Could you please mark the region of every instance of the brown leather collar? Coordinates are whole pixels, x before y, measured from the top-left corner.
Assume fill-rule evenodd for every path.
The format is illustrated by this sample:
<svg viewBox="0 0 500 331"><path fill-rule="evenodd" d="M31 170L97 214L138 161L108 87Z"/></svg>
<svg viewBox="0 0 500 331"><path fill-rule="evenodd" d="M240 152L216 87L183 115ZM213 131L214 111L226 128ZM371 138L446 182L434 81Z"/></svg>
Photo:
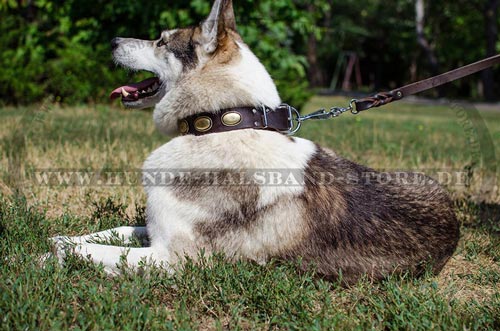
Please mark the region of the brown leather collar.
<svg viewBox="0 0 500 331"><path fill-rule="evenodd" d="M202 113L187 117L178 122L178 130L181 135L187 135L189 134L198 136L215 133L246 129L256 129L277 131L286 134L290 132L293 122L290 107L286 105L282 105L274 109L263 107L241 107L222 110L216 113Z"/></svg>

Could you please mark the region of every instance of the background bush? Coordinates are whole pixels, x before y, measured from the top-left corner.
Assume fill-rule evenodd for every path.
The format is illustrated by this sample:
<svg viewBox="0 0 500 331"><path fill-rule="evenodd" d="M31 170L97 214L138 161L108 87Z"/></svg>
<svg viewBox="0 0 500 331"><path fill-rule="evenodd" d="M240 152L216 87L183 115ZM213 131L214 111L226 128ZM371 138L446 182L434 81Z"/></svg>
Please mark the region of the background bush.
<svg viewBox="0 0 500 331"><path fill-rule="evenodd" d="M115 86L131 79L123 69L116 68L111 59L109 41L116 36L123 36L148 39L158 38L162 29L196 24L209 13L211 2L202 0L190 1L150 1L146 2L96 1L89 2L76 0L64 1L38 0L29 6L7 1L2 2L0 9L2 17L0 21L0 47L2 51L0 58L0 94L3 103L29 103L39 101L48 96L52 96L65 103L92 102L105 102L109 93ZM237 6L239 13L248 13L242 21L240 30L245 40L255 51L270 71L279 86L283 99L295 104L302 104L309 95L305 72L306 60L293 47L293 38L300 40L315 27L307 17L300 18L300 10L295 6L289 6L289 1L262 1L258 5L248 1ZM291 25L287 23L298 18L301 22Z"/></svg>
<svg viewBox="0 0 500 331"><path fill-rule="evenodd" d="M138 79L112 64L109 41L116 36L154 39L162 29L196 24L208 14L212 0L130 1L37 0L27 1L0 0L0 102L7 104L24 104L41 101L48 97L69 104L88 102L98 103L107 102L107 96L115 86ZM240 33L271 73L280 90L283 100L299 107L307 100L309 83L315 86L328 86L340 51L351 50L360 55L365 89L374 90L394 87L415 79L429 76L430 70L423 52L416 42L414 0L394 0L390 5L380 0L256 0L235 0L235 6ZM499 0L471 1L458 0L451 2L431 2L427 6L426 34L439 62L441 72L486 56L482 6ZM450 96L481 98L478 87L480 76L476 75L451 85L447 91ZM317 64L308 63L313 57L317 57ZM496 82L499 77L499 70L495 70Z"/></svg>

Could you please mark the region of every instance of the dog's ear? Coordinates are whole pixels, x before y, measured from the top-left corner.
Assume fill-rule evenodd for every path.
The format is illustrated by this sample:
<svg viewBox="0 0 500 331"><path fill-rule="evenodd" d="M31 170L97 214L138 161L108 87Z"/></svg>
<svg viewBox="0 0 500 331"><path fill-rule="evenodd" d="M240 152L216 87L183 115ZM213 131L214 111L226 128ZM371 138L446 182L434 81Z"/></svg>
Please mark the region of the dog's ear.
<svg viewBox="0 0 500 331"><path fill-rule="evenodd" d="M232 30L235 31L237 30L235 16L233 6L233 1L231 0L226 0L223 8L223 17L224 27Z"/></svg>
<svg viewBox="0 0 500 331"><path fill-rule="evenodd" d="M231 29L236 31L236 25L233 7L232 0L216 0L208 17L202 24L202 33L204 41L204 48L207 53L213 53L217 49L219 37L224 34L226 29Z"/></svg>

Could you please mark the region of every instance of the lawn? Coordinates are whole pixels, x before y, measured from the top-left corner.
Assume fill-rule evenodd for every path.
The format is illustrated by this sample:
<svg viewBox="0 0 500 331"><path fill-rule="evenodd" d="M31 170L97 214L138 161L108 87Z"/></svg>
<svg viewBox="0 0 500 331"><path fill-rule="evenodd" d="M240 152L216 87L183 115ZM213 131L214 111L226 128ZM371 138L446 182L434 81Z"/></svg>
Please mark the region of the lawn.
<svg viewBox="0 0 500 331"><path fill-rule="evenodd" d="M460 243L456 253L439 276L428 275L417 280L406 277L394 277L376 285L364 279L349 288L317 279L312 272L299 274L293 262L261 266L248 262L228 263L220 256L202 258L200 262L188 261L177 274L170 277L157 268L141 275L127 273L110 279L99 266L71 257L63 269L53 259L40 268L39 257L51 249L47 238L58 234L78 235L122 225L144 224L145 196L140 186L40 186L34 174L41 169L126 170L139 169L148 154L169 140L156 132L150 112L131 112L107 106L63 107L47 104L37 106L0 108L0 330L68 330L244 329L427 330L500 330L500 198L496 154L500 153L500 110L478 111L460 104L445 103L441 105L409 104L400 102L355 116L348 114L331 121L307 123L299 135L321 144L354 161L377 169L412 170L443 177L455 203L455 209L462 226ZM332 105L345 106L348 101L342 98L316 97L307 105L305 112Z"/></svg>

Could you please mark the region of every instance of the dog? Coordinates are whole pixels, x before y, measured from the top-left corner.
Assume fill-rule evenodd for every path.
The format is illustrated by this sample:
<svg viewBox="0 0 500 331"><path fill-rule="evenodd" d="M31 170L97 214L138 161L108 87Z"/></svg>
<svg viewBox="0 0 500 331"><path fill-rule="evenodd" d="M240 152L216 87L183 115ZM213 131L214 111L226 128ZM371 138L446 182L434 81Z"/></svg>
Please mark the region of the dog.
<svg viewBox="0 0 500 331"><path fill-rule="evenodd" d="M298 260L302 269L313 268L322 277L352 284L364 276L376 281L393 274L408 273L418 276L428 270L438 273L453 254L459 238L459 228L449 196L440 185L421 174L382 174L342 158L334 152L305 139L289 137L286 133L286 121L292 118L290 109L284 108L276 87L268 72L238 34L231 0L216 0L208 17L199 26L163 31L159 39L147 40L116 38L111 41L115 63L133 70L144 70L154 73L157 77L115 89L110 97L121 98L126 107L134 109L154 107L153 119L158 130L175 138L153 152L143 164L144 178L154 177L158 169L191 169L187 174L176 174L169 185L145 185L147 227L124 227L79 237L55 237L56 253L62 260L70 249L76 254L100 264L110 273L119 272L121 263L138 270L145 263L161 264L169 271L186 257L196 259L202 249L208 254L221 252L230 259L245 259L264 264L271 260ZM244 179L256 177L249 169L260 170L296 171L304 177L290 185L271 185L264 180L260 182L252 180L241 185L220 185L228 176L243 172ZM96 244L94 240L110 238L115 233L127 242L135 235L149 238L150 246L141 248L129 248ZM207 169L215 170L216 174L203 181L199 176ZM325 182L326 177L336 179Z"/></svg>

